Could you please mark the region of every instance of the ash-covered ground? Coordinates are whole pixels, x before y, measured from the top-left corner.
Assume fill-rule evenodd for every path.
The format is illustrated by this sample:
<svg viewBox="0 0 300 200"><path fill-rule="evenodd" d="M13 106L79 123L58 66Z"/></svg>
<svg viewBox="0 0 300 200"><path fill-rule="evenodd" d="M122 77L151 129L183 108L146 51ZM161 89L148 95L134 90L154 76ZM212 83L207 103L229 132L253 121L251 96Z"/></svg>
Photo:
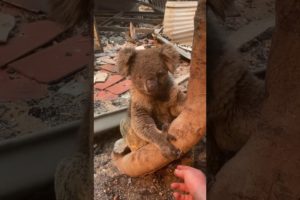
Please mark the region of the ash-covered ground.
<svg viewBox="0 0 300 200"><path fill-rule="evenodd" d="M87 93L89 89L87 87L89 79L89 73L86 67L74 73L67 75L60 80L49 84L41 84L46 86L47 94L38 98L33 98L27 97L24 100L21 93L21 99L4 100L0 97L0 141L18 137L50 129L59 125L78 120L82 118L85 106L87 105L88 98ZM43 20L48 20L47 13L37 13L29 11L21 7L17 7L7 3L0 2L0 12L14 17L16 22L14 27L8 37L7 44L8 46L10 41L21 34L20 27L26 24ZM87 35L88 31L87 25L85 24L65 31L61 34L40 48L32 49L34 51L25 56L29 56L40 50L46 49L75 35ZM20 73L4 65L0 71L8 71L9 77L12 80L25 77L22 73ZM46 34L42 31L41 29L41 34ZM43 67L43 62L41 62L41 67ZM0 45L7 45L4 43ZM9 92L14 93L14 91Z"/></svg>

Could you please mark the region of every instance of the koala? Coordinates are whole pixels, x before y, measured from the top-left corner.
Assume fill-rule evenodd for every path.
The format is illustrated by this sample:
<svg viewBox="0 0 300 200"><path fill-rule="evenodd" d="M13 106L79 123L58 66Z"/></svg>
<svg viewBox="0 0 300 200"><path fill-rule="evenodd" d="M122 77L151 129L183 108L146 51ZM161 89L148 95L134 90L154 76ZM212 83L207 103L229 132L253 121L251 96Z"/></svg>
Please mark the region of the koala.
<svg viewBox="0 0 300 200"><path fill-rule="evenodd" d="M223 30L218 24L215 17L212 12L208 12L207 23L207 100L207 115L208 119L207 123L208 137L207 135L208 147L208 168L216 173L223 164L237 152L242 148L252 134L256 132L261 116L260 112L263 104L265 93L265 83L248 70L247 65L241 59L237 49L234 49L227 39Z"/></svg>
<svg viewBox="0 0 300 200"><path fill-rule="evenodd" d="M86 113L77 134L78 139L77 146L77 151L72 155L61 160L57 166L55 172L55 181L54 183L56 200L88 200L93 199L93 150L92 146L93 142L93 138L91 132L92 122L92 110L93 109L89 108Z"/></svg>
<svg viewBox="0 0 300 200"><path fill-rule="evenodd" d="M180 113L183 108L186 97L174 82L172 76L179 62L179 55L175 49L169 45L164 45L159 48L154 48L138 51L133 48L125 48L119 52L118 63L119 73L124 76L130 76L132 83L130 91L131 96L127 119L122 120L120 124L120 131L126 144L134 152L146 144L151 143L157 146L165 157L169 159L175 159L179 157L181 152L172 145L170 141L177 139L168 133L168 126Z"/></svg>

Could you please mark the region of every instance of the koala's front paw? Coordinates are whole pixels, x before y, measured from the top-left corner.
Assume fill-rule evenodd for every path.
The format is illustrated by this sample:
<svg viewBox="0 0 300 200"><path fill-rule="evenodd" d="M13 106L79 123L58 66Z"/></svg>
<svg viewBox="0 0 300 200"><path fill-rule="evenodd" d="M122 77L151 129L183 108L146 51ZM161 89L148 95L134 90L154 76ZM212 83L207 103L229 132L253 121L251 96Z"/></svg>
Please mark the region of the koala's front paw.
<svg viewBox="0 0 300 200"><path fill-rule="evenodd" d="M176 141L178 139L176 137L172 135L167 133L167 140L170 141Z"/></svg>
<svg viewBox="0 0 300 200"><path fill-rule="evenodd" d="M160 148L161 151L163 156L168 159L171 160L177 159L181 157L182 153L181 150L180 150L176 148L170 143L169 144Z"/></svg>

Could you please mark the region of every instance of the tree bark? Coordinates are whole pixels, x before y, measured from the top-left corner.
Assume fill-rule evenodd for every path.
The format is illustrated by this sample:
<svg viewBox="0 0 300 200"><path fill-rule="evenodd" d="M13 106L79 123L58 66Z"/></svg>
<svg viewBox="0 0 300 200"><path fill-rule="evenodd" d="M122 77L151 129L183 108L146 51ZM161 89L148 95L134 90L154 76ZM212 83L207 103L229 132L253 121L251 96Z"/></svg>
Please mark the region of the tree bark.
<svg viewBox="0 0 300 200"><path fill-rule="evenodd" d="M206 0L199 0L198 6L195 17L195 26L192 58L191 65L190 78L188 87L187 100L185 107L181 114L172 122L172 123L168 132L173 135L178 139L173 144L178 148L184 152L188 151L204 136L206 127ZM134 152L132 152L120 158L113 157L114 163L120 171L130 176L140 176L158 170L171 162L173 160L168 160L162 156L161 152L153 144L149 144Z"/></svg>
<svg viewBox="0 0 300 200"><path fill-rule="evenodd" d="M294 200L300 198L300 156L299 152L300 142L300 97L299 99L300 89L299 81L300 75L300 1L296 0L285 1L276 0L276 28L273 37L266 78L266 96L262 111L262 121L258 128L257 132L253 134L245 145L219 172L216 177L216 181L209 192L208 199L217 200L221 199L225 200L246 199L260 200L265 199L275 199Z"/></svg>

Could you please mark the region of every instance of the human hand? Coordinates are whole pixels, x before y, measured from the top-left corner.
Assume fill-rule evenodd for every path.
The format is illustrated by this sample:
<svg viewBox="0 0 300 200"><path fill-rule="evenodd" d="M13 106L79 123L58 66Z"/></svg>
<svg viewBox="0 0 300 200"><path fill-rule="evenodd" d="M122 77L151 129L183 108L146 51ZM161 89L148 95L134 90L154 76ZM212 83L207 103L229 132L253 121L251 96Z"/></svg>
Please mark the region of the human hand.
<svg viewBox="0 0 300 200"><path fill-rule="evenodd" d="M180 178L185 182L181 183L173 183L171 184L171 188L175 190L179 190L182 192L189 193L187 194L182 194L178 192L174 192L173 195L176 200L206 200L206 178L204 174L199 170L188 166L178 165L174 172L175 175Z"/></svg>

